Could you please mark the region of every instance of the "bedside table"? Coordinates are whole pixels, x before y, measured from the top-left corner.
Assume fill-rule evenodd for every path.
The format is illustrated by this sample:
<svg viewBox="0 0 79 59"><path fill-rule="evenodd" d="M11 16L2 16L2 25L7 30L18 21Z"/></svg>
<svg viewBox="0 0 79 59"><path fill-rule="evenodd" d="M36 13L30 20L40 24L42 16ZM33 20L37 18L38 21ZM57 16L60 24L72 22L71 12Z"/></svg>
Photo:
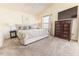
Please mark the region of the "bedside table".
<svg viewBox="0 0 79 59"><path fill-rule="evenodd" d="M17 36L17 31L16 30L12 30L11 32L10 30L10 38L16 38Z"/></svg>

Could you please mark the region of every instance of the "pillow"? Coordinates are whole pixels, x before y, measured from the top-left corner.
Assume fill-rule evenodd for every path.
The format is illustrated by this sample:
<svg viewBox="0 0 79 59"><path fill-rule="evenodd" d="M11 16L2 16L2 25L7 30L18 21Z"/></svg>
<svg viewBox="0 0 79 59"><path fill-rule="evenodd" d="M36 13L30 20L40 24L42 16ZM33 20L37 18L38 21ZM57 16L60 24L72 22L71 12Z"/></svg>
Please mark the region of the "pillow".
<svg viewBox="0 0 79 59"><path fill-rule="evenodd" d="M36 29L40 28L37 26L39 25L32 25L31 28Z"/></svg>
<svg viewBox="0 0 79 59"><path fill-rule="evenodd" d="M23 30L27 30L31 29L31 26L23 26Z"/></svg>

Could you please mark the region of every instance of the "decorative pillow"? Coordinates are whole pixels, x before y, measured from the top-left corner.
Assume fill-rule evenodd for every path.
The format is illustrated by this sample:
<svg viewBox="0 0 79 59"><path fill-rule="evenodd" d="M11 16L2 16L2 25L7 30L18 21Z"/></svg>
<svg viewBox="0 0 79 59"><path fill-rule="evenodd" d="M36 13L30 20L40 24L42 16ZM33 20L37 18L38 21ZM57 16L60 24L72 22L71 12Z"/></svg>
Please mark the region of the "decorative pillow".
<svg viewBox="0 0 79 59"><path fill-rule="evenodd" d="M31 26L23 26L23 30L27 30L31 29Z"/></svg>
<svg viewBox="0 0 79 59"><path fill-rule="evenodd" d="M21 25L16 25L17 30L24 30L35 29L39 29L39 26L36 24L32 25L27 25L29 26L25 25L27 26L23 25L25 26Z"/></svg>
<svg viewBox="0 0 79 59"><path fill-rule="evenodd" d="M37 26L39 25L34 24L36 25L32 25L31 28L36 29L40 28Z"/></svg>

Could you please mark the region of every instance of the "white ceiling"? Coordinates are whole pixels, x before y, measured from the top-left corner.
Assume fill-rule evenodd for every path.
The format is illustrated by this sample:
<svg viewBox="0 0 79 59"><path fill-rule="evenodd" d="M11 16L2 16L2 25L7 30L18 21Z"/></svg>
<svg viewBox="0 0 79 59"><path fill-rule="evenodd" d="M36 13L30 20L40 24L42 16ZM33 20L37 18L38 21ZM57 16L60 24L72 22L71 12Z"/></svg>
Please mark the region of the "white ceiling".
<svg viewBox="0 0 79 59"><path fill-rule="evenodd" d="M8 9L13 10L19 11L32 14L35 14L41 11L45 8L49 6L50 5L52 4L49 3L0 3L0 7Z"/></svg>

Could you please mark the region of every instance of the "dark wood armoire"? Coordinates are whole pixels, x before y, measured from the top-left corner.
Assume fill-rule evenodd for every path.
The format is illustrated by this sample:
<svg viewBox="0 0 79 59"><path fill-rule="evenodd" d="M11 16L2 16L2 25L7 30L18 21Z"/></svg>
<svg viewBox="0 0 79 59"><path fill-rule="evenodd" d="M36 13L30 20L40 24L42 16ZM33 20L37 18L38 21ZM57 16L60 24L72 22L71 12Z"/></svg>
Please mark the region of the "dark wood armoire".
<svg viewBox="0 0 79 59"><path fill-rule="evenodd" d="M61 21L56 21L55 24L55 37L60 37L58 38L66 39L70 41L71 35L71 20L65 20Z"/></svg>

